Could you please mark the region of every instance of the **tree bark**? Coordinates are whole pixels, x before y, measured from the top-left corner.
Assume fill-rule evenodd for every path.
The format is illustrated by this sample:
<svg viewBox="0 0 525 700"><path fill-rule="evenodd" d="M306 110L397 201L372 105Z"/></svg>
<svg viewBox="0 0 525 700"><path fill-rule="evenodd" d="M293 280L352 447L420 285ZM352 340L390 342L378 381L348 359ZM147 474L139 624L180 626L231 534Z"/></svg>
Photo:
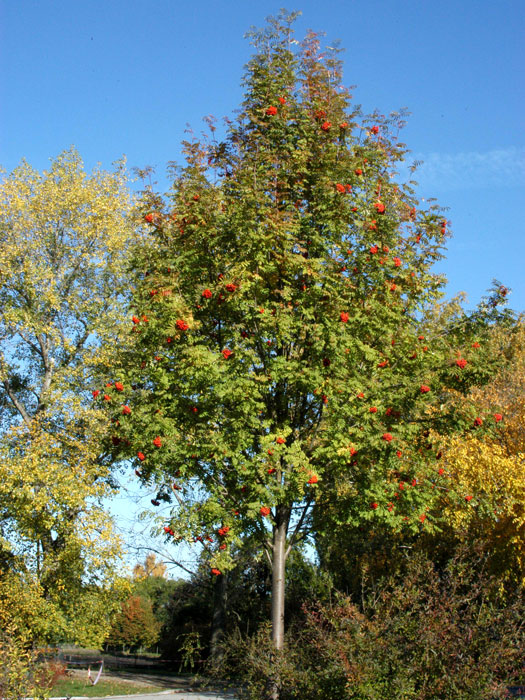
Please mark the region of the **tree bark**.
<svg viewBox="0 0 525 700"><path fill-rule="evenodd" d="M286 541L289 518L289 510L278 506L276 510L273 534L272 561L272 605L271 609L272 631L272 640L275 651L279 652L284 647L284 624L285 602L285 573L286 551ZM269 700L279 700L279 686L278 679L274 676L269 679L268 696Z"/></svg>
<svg viewBox="0 0 525 700"><path fill-rule="evenodd" d="M223 660L224 655L223 640L225 635L226 613L227 581L227 576L221 573L214 582L212 628L210 644L210 654L213 666L216 667L220 665Z"/></svg>
<svg viewBox="0 0 525 700"><path fill-rule="evenodd" d="M274 528L273 537L272 578L272 640L276 650L282 649L284 642L284 621L285 599L285 555L286 545L287 523L283 517L281 522L277 522Z"/></svg>

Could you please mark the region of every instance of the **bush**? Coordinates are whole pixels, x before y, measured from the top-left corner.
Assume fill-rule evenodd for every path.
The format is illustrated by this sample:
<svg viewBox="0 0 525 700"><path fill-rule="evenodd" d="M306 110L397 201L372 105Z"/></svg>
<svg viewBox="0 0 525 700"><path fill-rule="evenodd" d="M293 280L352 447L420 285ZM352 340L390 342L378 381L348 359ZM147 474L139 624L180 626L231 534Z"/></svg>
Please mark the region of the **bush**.
<svg viewBox="0 0 525 700"><path fill-rule="evenodd" d="M285 649L277 655L272 650L268 631L265 627L249 640L231 637L227 646L227 663L231 673L237 673L246 686L245 696L252 699L264 697L266 679L275 678L280 686L282 700L432 700L494 700L505 697L507 686L522 682L523 649L525 645L525 608L523 589L504 590L498 580L486 572L487 555L478 547L462 550L440 570L430 559L421 554L408 561L404 571L376 586L366 585L359 605L348 596L339 594L333 603L304 607L304 619L288 631Z"/></svg>
<svg viewBox="0 0 525 700"><path fill-rule="evenodd" d="M0 633L0 698L5 698L9 700L19 700L23 698L31 697L41 700L49 697L51 688L58 678L65 674L65 665L57 662L46 662L38 658L38 653L30 648L24 638L14 626L7 625Z"/></svg>

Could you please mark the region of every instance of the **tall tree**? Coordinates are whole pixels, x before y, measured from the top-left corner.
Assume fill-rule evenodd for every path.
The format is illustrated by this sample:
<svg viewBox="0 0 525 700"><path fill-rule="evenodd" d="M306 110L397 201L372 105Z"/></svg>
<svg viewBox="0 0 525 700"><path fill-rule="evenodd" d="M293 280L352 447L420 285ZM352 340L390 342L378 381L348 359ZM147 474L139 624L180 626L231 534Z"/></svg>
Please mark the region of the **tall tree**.
<svg viewBox="0 0 525 700"><path fill-rule="evenodd" d="M245 97L237 119L229 122L225 139L216 141L214 121L209 121L210 136L185 142L186 167L176 170L172 190L166 202L149 192L144 213L151 240L135 252L136 292L130 316L130 350L107 397L121 404L114 414L121 456L134 457L139 478L160 484L156 504L172 500L175 505L165 536L199 541L209 550L211 571L216 575L232 566L228 552L241 536L258 539L272 565L272 628L275 648L283 644L285 562L292 548L311 531L313 515L318 508L335 520L354 524L363 519L383 518L394 525L420 529L435 492L423 479L436 457L426 449L429 429L435 423L453 428L439 409L443 384L461 381L462 391L489 375L482 362L469 358L469 370L458 380L465 367L457 341L471 331L464 315L457 316L457 329L448 334L434 324L435 305L442 295L443 278L431 271L447 237L447 223L437 205L421 208L410 186L396 182L396 167L407 155L397 136L403 115L361 117L341 83L341 64L334 49L321 50L319 38L310 33L300 45L292 35L293 16L282 15L251 36L256 49L244 75ZM422 485L412 493L410 507L391 507L401 471ZM279 694L274 682L270 696Z"/></svg>
<svg viewBox="0 0 525 700"><path fill-rule="evenodd" d="M107 367L111 351L120 334L123 304L127 290L123 256L133 234L129 219L132 204L122 162L111 172L86 173L79 155L70 149L51 162L50 170L40 173L24 162L0 182L0 583L0 616L15 617L37 637L74 639L89 644L103 640L115 579L114 565L119 559L121 546L100 501L112 491L109 457L103 454L102 439L107 429L105 413L92 405L90 385L98 384Z"/></svg>

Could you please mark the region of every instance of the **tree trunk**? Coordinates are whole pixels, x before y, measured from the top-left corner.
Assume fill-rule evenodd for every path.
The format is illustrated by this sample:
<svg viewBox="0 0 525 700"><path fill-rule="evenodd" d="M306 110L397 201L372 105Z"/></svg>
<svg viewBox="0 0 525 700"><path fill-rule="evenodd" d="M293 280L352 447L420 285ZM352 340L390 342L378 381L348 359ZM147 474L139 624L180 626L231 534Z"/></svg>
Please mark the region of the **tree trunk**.
<svg viewBox="0 0 525 700"><path fill-rule="evenodd" d="M210 644L210 654L213 666L216 667L220 665L224 657L223 640L225 634L226 612L227 578L225 574L218 575L214 583L212 628Z"/></svg>
<svg viewBox="0 0 525 700"><path fill-rule="evenodd" d="M273 534L272 589L272 640L276 650L282 649L284 641L284 621L285 599L285 557L287 522L283 517L282 522L276 523Z"/></svg>
<svg viewBox="0 0 525 700"><path fill-rule="evenodd" d="M271 610L272 630L272 640L274 648L277 652L283 648L284 642L285 585L286 541L289 517L287 510L278 506L276 510L275 523L273 531L272 582L272 606ZM278 680L275 676L270 679L268 693L269 700L279 700L279 687Z"/></svg>

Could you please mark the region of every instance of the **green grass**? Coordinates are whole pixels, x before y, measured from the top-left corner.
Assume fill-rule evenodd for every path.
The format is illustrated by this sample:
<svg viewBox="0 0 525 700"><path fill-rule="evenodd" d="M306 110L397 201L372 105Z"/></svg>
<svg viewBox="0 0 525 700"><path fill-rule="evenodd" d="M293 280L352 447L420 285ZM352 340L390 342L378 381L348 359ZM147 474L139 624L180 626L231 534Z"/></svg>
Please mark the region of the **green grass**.
<svg viewBox="0 0 525 700"><path fill-rule="evenodd" d="M56 681L52 688L50 693L51 697L81 696L96 697L101 697L109 695L123 695L143 693L153 693L165 690L165 688L129 682L122 682L102 679L94 686L80 679L61 678Z"/></svg>

